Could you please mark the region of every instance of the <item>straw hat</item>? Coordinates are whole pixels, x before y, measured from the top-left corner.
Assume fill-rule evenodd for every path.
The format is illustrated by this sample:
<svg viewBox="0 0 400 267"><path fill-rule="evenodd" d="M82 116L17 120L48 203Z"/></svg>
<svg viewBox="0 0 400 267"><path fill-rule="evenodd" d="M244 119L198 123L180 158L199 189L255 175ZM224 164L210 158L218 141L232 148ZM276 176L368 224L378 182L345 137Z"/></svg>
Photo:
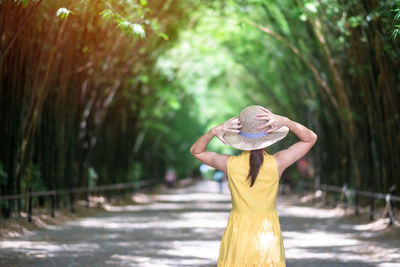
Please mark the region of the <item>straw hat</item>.
<svg viewBox="0 0 400 267"><path fill-rule="evenodd" d="M266 123L262 120L256 120L256 115L265 113L265 111L261 110L259 106L253 105L245 108L240 112L239 119L241 126L240 133L236 133L226 132L223 137L225 139L226 143L237 149L244 150L255 150L267 147L284 138L288 134L289 130L288 126L283 126L273 132L265 133L266 129L261 130L256 128Z"/></svg>

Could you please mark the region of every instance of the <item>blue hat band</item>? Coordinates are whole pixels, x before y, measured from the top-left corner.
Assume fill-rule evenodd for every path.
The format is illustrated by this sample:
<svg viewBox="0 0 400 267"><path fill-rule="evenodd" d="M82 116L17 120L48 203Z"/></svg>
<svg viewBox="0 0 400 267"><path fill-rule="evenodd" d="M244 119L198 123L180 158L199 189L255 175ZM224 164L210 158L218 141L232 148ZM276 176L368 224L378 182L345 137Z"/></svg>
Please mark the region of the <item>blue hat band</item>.
<svg viewBox="0 0 400 267"><path fill-rule="evenodd" d="M240 130L239 135L241 135L247 138L258 138L263 137L269 135L267 134L263 131L255 133L249 133L241 131Z"/></svg>

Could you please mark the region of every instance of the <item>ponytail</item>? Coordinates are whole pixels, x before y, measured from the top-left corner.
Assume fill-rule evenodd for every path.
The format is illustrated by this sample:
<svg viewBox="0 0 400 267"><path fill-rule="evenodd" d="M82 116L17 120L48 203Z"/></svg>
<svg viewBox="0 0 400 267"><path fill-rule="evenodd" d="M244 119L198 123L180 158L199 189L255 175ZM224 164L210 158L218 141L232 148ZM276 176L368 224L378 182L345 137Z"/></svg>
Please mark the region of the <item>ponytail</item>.
<svg viewBox="0 0 400 267"><path fill-rule="evenodd" d="M250 179L250 187L252 187L256 179L259 172L259 170L264 160L263 149L260 149L256 150L252 150L250 153L250 166L249 173L247 178Z"/></svg>

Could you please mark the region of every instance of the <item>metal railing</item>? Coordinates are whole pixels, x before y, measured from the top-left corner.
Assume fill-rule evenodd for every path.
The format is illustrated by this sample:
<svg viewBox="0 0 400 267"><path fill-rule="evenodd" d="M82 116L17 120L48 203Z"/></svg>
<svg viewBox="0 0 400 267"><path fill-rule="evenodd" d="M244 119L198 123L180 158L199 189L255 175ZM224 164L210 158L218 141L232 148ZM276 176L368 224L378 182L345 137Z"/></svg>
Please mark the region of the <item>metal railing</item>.
<svg viewBox="0 0 400 267"><path fill-rule="evenodd" d="M157 184L157 180L145 180L147 181L142 181L104 185L83 187L66 189L54 190L34 192L30 186L28 192L20 194L0 196L0 204L2 200L10 200L27 199L28 203L28 207L27 216L29 222L33 221L32 220L33 211L33 198L41 196L44 197L49 197L51 203L50 207L50 211L51 217L55 218L56 202L56 195L69 195L69 208L72 213L76 212L75 211L75 200L76 194L81 193L85 193L86 207L89 208L90 206L90 194L93 192L100 192L116 190L133 190L130 192L134 193L141 189ZM9 219L7 218L0 218L3 219Z"/></svg>
<svg viewBox="0 0 400 267"><path fill-rule="evenodd" d="M383 212L383 216L389 217L389 224L393 226L394 216L393 202L397 201L400 202L400 196L392 195L397 186L393 185L389 188L388 193L382 193L349 188L346 182L342 187L324 184L316 185L315 186L314 182L301 180L299 182L300 191L303 191L304 187L312 188L315 190L327 191L339 193L341 194L340 199L345 201L348 206L352 204L350 200L350 195L354 193L354 214L357 215L359 214L359 197L362 196L370 199L369 206L369 216L371 221L374 221L374 217L375 199L382 199L386 202L385 207Z"/></svg>

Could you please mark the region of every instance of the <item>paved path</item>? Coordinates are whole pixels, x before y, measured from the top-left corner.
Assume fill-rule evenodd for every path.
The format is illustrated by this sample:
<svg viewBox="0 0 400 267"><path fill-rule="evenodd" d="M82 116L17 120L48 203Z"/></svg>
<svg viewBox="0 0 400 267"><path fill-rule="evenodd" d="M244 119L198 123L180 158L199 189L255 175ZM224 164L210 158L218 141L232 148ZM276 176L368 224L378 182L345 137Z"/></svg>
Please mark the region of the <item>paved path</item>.
<svg viewBox="0 0 400 267"><path fill-rule="evenodd" d="M231 206L229 194L219 194L217 186L214 182L200 182L190 187L154 195L154 203L143 205L129 205L121 207L108 207L108 212L99 213L94 216L64 223L60 226L54 226L34 231L23 237L0 241L0 266L140 266L153 266L157 267L170 266L216 266L220 240L227 222ZM287 263L287 267L298 266L350 266L400 266L400 241L389 237L375 236L374 232L362 230L365 226L351 224L344 219L335 219L335 211L321 210L293 205L295 199L281 196L277 200L277 207L282 229Z"/></svg>

